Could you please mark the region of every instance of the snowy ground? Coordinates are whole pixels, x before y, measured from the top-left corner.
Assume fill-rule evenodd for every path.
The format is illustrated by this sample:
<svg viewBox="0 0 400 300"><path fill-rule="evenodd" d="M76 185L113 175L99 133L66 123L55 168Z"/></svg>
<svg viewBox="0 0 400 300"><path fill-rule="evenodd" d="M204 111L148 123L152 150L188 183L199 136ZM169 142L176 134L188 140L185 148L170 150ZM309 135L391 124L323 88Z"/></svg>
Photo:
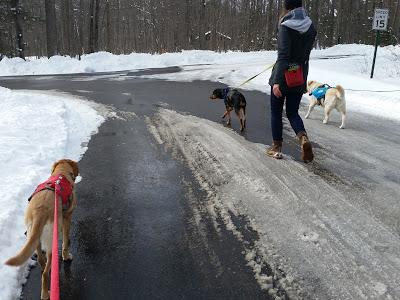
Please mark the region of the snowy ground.
<svg viewBox="0 0 400 300"><path fill-rule="evenodd" d="M53 93L41 93L30 91L20 91L16 92L0 87L0 152L2 171L0 177L0 203L1 207L0 218L0 261L3 262L8 258L16 254L26 240L24 235L25 227L23 218L28 198L38 183L48 178L51 166L57 159L66 158L79 160L86 150L86 146L91 136L105 119L97 111L98 107L92 103L66 95ZM26 267L18 268L9 267L0 263L0 299L16 299L20 294L21 284L25 277Z"/></svg>
<svg viewBox="0 0 400 300"><path fill-rule="evenodd" d="M357 130L344 131L331 126L313 130L312 135L325 148L316 150L317 162L308 167L289 158L282 161L267 159L264 153L265 145L250 143L234 132L216 123L162 108L149 126L157 142L164 145L187 163L198 181L208 193L208 203L203 204L216 219L220 216L246 248L246 257L258 281L273 297L282 287L292 299L398 299L400 295L400 237L398 196L400 192L398 171L400 167L398 159L388 164L391 156L397 157L400 150L398 142L399 135L393 136L394 141L386 140L387 153L377 156L385 137L374 136L375 128L368 132ZM235 223L235 218L248 217L250 225L260 235L257 242L246 240L244 230ZM265 262L273 269L274 278L264 270ZM343 170L337 174L330 174L331 170Z"/></svg>

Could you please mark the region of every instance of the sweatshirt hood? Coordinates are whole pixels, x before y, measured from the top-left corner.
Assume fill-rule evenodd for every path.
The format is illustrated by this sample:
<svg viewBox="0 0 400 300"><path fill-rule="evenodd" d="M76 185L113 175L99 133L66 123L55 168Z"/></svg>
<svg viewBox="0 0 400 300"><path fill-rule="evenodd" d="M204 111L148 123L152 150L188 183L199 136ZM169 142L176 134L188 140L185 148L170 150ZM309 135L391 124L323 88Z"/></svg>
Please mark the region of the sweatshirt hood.
<svg viewBox="0 0 400 300"><path fill-rule="evenodd" d="M282 19L281 25L282 25L297 31L302 34L307 32L312 24L312 20L308 17L304 8L303 7L299 7L299 8L294 9L287 13Z"/></svg>

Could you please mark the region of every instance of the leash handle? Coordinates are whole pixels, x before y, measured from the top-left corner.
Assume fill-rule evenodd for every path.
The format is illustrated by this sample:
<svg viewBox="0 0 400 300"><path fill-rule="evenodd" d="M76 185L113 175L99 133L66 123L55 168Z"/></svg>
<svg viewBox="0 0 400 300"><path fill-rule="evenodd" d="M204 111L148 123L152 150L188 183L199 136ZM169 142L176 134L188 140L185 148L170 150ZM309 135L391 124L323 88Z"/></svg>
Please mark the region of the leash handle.
<svg viewBox="0 0 400 300"><path fill-rule="evenodd" d="M52 250L51 273L51 278L50 299L53 300L60 300L59 276L59 266L58 243L58 199L57 195L60 188L59 185L61 180L57 180L55 185L55 189L54 191L55 195L54 208L54 218L53 231Z"/></svg>

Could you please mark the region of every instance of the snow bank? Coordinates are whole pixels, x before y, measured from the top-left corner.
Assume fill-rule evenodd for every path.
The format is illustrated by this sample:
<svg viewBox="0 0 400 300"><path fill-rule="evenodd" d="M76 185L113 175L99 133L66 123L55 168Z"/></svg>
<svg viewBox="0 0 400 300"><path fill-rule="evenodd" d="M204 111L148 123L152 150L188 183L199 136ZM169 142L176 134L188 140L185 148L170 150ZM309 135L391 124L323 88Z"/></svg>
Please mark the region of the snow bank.
<svg viewBox="0 0 400 300"><path fill-rule="evenodd" d="M219 53L211 51L204 51L194 50L192 51L183 51L179 53L152 54L142 53L134 53L127 55L116 55L106 52L99 52L82 56L80 60L66 56L55 56L48 59L44 57L38 59L31 57L25 61L19 58L4 58L0 63L0 76L31 75L60 74L104 72L130 70L148 68L157 68L175 66L199 64L220 64L243 62L243 57L252 61L257 61L262 60L265 55L265 52L253 52L247 53L235 52Z"/></svg>
<svg viewBox="0 0 400 300"><path fill-rule="evenodd" d="M270 295L275 296L281 286L291 299L398 299L400 295L400 261L398 257L400 250L400 237L373 216L365 205L357 203L339 188L329 184L320 177L309 171L307 167L290 159L279 161L265 158L265 146L249 142L231 130L210 121L169 110L161 109L150 124L157 141L162 143L173 153L178 153L177 157L183 157L199 183L209 196L204 206L211 210L209 215L219 219L223 219L226 225L242 243L246 249L246 258L253 269L255 277L263 288L267 289ZM246 230L247 224L243 226L236 224L233 217L248 216L250 225L259 235L259 241L247 240L241 232ZM267 268L263 268L266 262L273 271L273 286Z"/></svg>
<svg viewBox="0 0 400 300"><path fill-rule="evenodd" d="M19 297L21 286L26 268L17 268L5 266L3 262L8 258L16 254L26 240L24 234L25 230L24 215L27 203L27 199L37 185L48 177L53 162L62 158L70 158L78 161L86 150L86 145L93 134L104 120L97 112L94 106L83 100L76 99L69 96L23 91L16 92L0 87L0 152L2 171L0 175L0 204L2 208L0 212L0 299L15 299Z"/></svg>
<svg viewBox="0 0 400 300"><path fill-rule="evenodd" d="M159 55L154 55L142 53L134 53L127 55L115 55L105 52L100 52L83 56L80 61L74 58L57 56L49 58L29 58L26 62L19 58L3 59L0 63L0 76L87 73L116 71L177 66L183 66L184 72L149 77L183 81L200 80L206 80L219 81L232 86L237 86L246 79L254 75L275 62L277 52L273 51L245 52L247 53L229 51L225 53L219 53L208 51L191 50L178 53L167 53ZM369 45L338 45L331 48L320 50L313 50L309 78L334 86L340 84L347 90L348 107L349 111L358 111L400 121L400 91L383 93L363 92L350 90L362 90L385 91L400 90L400 46L379 47L374 80L369 78L371 70L374 47ZM255 89L268 92L269 88L267 83L270 72L267 72L244 86L245 89Z"/></svg>
<svg viewBox="0 0 400 300"><path fill-rule="evenodd" d="M274 61L276 57L276 51L245 52L229 51L225 53L220 53L209 51L192 50L175 53L156 54L134 53L127 55L116 55L106 52L99 52L82 56L80 60L66 56L56 56L49 58L43 57L38 59L33 57L29 58L25 61L19 58L4 58L0 63L0 76L31 75L58 74L105 72L112 71L132 70L134 69L207 64L214 65L225 65L230 64L247 66L246 65L262 66ZM336 66L340 65L339 69L344 73L369 75L371 68L374 46L364 45L350 44L352 45L339 45L323 50L314 50L312 54L312 60L321 60L326 62L328 58L333 58L332 65ZM378 79L400 78L400 46L379 47L376 69L376 75ZM343 59L346 63L338 63Z"/></svg>

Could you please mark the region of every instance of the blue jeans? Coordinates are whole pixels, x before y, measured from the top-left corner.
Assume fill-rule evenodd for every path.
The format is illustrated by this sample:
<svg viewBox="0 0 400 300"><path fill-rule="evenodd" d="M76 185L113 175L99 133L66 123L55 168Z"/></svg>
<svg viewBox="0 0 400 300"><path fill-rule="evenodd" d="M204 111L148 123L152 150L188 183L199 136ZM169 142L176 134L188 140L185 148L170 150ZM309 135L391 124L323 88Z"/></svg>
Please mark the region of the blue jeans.
<svg viewBox="0 0 400 300"><path fill-rule="evenodd" d="M291 126L297 135L302 132L306 133L305 132L305 128L302 120L298 113L300 103L302 98L302 94L298 93L289 93L281 98L276 97L273 93L271 88L271 124L273 140L278 141L283 141L283 124L282 119L283 107L286 99L286 114Z"/></svg>

